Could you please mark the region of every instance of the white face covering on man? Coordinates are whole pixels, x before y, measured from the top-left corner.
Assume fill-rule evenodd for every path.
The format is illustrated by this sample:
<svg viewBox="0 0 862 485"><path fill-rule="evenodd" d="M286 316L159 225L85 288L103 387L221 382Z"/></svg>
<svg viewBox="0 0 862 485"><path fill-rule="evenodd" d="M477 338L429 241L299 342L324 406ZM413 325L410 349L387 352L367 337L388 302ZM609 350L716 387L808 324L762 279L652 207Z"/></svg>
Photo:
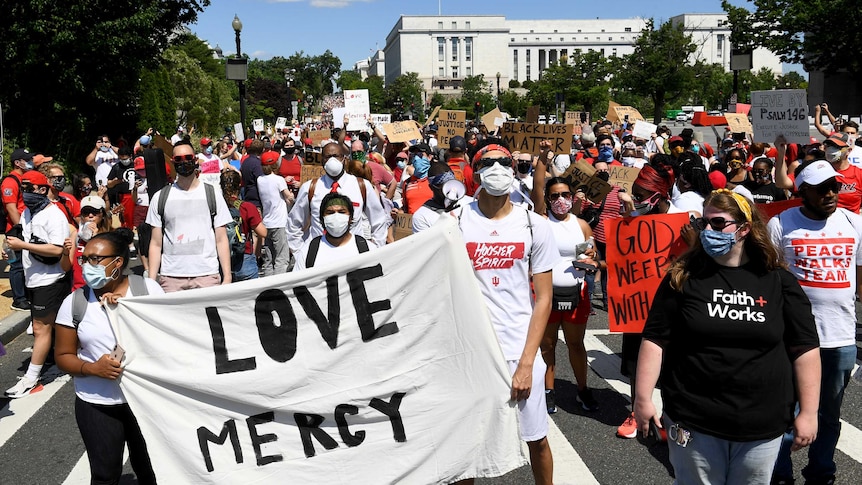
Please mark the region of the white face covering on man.
<svg viewBox="0 0 862 485"><path fill-rule="evenodd" d="M324 169L327 174L333 178L337 178L341 176L344 171L344 165L342 161L335 157L331 157L324 163Z"/></svg>
<svg viewBox="0 0 862 485"><path fill-rule="evenodd" d="M514 180L514 172L511 167L505 167L495 162L492 166L483 168L479 172L481 184L482 188L490 195L495 196L500 196L508 194Z"/></svg>
<svg viewBox="0 0 862 485"><path fill-rule="evenodd" d="M335 213L324 216L324 224L326 231L330 236L338 238L344 235L347 231L349 227L349 215L341 213Z"/></svg>

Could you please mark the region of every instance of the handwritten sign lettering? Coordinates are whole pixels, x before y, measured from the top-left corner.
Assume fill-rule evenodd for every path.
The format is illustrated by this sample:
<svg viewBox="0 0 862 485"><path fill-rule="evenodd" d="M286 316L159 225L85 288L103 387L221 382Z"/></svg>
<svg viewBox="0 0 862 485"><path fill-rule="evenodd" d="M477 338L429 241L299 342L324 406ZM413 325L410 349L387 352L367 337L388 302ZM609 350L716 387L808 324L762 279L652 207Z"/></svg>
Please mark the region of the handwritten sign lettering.
<svg viewBox="0 0 862 485"><path fill-rule="evenodd" d="M583 160L579 160L569 166L569 167L562 177L568 179L573 187L584 190L585 196L592 202L600 204L612 189L611 185L596 176L596 170L589 164Z"/></svg>
<svg viewBox="0 0 862 485"><path fill-rule="evenodd" d="M777 135L783 135L789 143L798 143L805 144L810 142L807 95L805 90L795 89L791 90L751 91L751 115L755 142L773 143Z"/></svg>
<svg viewBox="0 0 862 485"><path fill-rule="evenodd" d="M308 136L312 142L312 146L318 147L322 141L331 139L331 131L327 129L325 130L313 130L308 132Z"/></svg>
<svg viewBox="0 0 862 485"><path fill-rule="evenodd" d="M751 123L749 120L747 115L739 113L726 113L725 117L728 123L728 126L733 133L746 133L753 136L753 128Z"/></svg>
<svg viewBox="0 0 862 485"><path fill-rule="evenodd" d="M632 186L640 171L639 169L631 167L613 166L609 166L609 173L610 177L609 182L610 184L619 186L630 193L632 190Z"/></svg>
<svg viewBox="0 0 862 485"><path fill-rule="evenodd" d="M438 127L438 136L439 144L447 148L452 137L459 136L464 136L466 129L466 111L444 110L440 110L437 123Z"/></svg>
<svg viewBox="0 0 862 485"><path fill-rule="evenodd" d="M421 140L423 137L416 122L411 120L404 121L387 124L383 126L388 138L389 142L393 143L404 142L408 142L412 140Z"/></svg>
<svg viewBox="0 0 862 485"><path fill-rule="evenodd" d="M399 213L395 219L393 235L396 241L413 234L412 225L412 215L408 213Z"/></svg>
<svg viewBox="0 0 862 485"><path fill-rule="evenodd" d="M501 130L501 138L508 143L511 150L515 150L536 155L540 153L539 143L543 140L551 140L551 151L557 154L567 154L571 152L573 125L560 124L516 123L504 123Z"/></svg>

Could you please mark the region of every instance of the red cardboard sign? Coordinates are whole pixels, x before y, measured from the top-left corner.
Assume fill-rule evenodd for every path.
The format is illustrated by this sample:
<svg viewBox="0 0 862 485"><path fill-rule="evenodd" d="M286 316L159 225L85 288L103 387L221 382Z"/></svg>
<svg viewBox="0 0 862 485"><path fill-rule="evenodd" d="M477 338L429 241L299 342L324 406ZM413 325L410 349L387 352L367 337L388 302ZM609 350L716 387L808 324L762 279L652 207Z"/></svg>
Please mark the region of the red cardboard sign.
<svg viewBox="0 0 862 485"><path fill-rule="evenodd" d="M606 220L608 287L609 327L611 332L637 333L642 332L656 291L673 259L683 252L687 247L680 237L680 229L689 222L689 213L678 213L613 219Z"/></svg>
<svg viewBox="0 0 862 485"><path fill-rule="evenodd" d="M797 198L787 200L769 203L759 203L755 205L762 215L764 219L764 223L768 223L771 218L788 209L802 205L802 199Z"/></svg>

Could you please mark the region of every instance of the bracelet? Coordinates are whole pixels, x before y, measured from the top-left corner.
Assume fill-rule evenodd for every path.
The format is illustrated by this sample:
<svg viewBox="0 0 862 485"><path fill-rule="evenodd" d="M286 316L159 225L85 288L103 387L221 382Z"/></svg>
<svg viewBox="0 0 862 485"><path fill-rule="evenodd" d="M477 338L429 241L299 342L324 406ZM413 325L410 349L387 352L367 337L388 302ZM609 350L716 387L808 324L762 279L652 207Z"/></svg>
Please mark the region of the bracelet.
<svg viewBox="0 0 862 485"><path fill-rule="evenodd" d="M82 362L81 369L80 367L79 374L82 376L84 376L83 369L87 362Z"/></svg>

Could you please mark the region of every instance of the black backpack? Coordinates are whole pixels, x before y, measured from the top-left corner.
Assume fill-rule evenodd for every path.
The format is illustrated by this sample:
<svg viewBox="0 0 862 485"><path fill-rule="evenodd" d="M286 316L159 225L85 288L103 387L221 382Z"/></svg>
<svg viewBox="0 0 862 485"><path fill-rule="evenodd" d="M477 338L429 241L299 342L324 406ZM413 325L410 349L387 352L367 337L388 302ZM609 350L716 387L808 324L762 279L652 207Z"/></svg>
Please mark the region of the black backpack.
<svg viewBox="0 0 862 485"><path fill-rule="evenodd" d="M72 309L72 319L75 329L77 329L85 314L88 306L89 295L91 291L89 287L85 286L77 289L73 294ZM129 288L130 296L144 296L149 294L144 277L134 274L128 275L129 281Z"/></svg>
<svg viewBox="0 0 862 485"><path fill-rule="evenodd" d="M321 238L325 237L321 235L314 238L310 243L308 252L306 256L306 268L310 268L314 266L321 242ZM353 236L359 253L363 253L369 251L369 247L367 241L361 236L353 234Z"/></svg>

